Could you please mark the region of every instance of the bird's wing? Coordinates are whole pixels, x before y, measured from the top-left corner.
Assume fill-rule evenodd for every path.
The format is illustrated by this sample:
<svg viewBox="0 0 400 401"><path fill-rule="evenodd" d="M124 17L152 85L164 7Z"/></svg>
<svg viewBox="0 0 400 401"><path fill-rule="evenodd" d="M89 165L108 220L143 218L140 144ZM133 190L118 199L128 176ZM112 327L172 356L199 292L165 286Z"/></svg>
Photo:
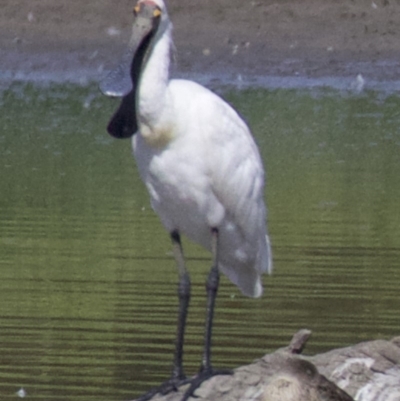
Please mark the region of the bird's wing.
<svg viewBox="0 0 400 401"><path fill-rule="evenodd" d="M184 80L171 80L170 85L170 91L175 109L184 112L173 114L180 118L181 135L187 138L188 145L184 157L193 157L193 164L199 159L203 159L198 164L204 166L204 182L208 183L210 192L209 197L213 194L218 201L217 209L223 208L224 213L230 216L231 220L242 233L243 238L247 241L256 243L262 234L266 234L265 219L265 207L263 199L264 185L264 171L261 158L254 140L247 126L234 109L218 96L207 89L193 82ZM220 216L219 209L213 215Z"/></svg>
<svg viewBox="0 0 400 401"><path fill-rule="evenodd" d="M211 134L209 138L211 142L208 148L212 150L208 154L213 191L225 209L225 213L231 216L247 240L257 241L260 234L265 232L265 207L263 198L264 192L264 171L260 154L253 138L246 124L230 106L221 99L217 98L213 107L215 114L213 121L218 122L213 129L208 130Z"/></svg>
<svg viewBox="0 0 400 401"><path fill-rule="evenodd" d="M260 296L262 292L260 274L272 270L271 254L266 226L266 211L263 198L264 192L264 171L261 158L253 138L246 124L232 108L219 97L200 85L185 80L175 80L170 82L174 108L180 112L174 114L179 120L176 125L179 129L178 139L169 146L179 146L179 154L188 163L186 172L191 178L186 183L192 190L194 186L201 189L199 196L194 197L203 213L208 226L221 228L219 252L222 270L247 296ZM197 233L192 237L209 249L208 236L202 237Z"/></svg>

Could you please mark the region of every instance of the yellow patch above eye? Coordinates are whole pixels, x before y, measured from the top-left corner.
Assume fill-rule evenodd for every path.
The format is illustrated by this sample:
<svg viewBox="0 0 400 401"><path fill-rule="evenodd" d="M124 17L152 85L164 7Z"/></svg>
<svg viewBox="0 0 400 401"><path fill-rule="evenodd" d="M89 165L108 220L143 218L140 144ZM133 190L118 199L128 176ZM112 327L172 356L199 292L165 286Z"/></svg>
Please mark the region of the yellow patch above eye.
<svg viewBox="0 0 400 401"><path fill-rule="evenodd" d="M140 11L140 6L138 3L133 9L134 13L139 13Z"/></svg>
<svg viewBox="0 0 400 401"><path fill-rule="evenodd" d="M155 9L153 13L153 16L156 17L160 17L162 13L161 14L161 10L157 9Z"/></svg>

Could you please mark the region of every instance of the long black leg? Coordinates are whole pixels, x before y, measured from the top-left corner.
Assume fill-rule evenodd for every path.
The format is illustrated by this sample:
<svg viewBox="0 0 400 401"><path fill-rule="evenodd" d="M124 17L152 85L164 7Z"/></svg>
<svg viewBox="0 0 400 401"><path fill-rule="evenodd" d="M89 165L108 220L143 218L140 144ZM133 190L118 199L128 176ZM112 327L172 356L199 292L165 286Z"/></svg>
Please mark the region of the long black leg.
<svg viewBox="0 0 400 401"><path fill-rule="evenodd" d="M146 393L139 397L136 401L147 401L157 394L166 394L172 391L176 391L180 385L186 384L189 380L186 377L183 370L183 345L187 314L190 298L190 293L191 287L190 278L185 266L183 252L179 232L174 230L170 235L172 240L174 256L177 264L179 275L178 293L179 303L177 334L175 345L175 350L172 373L171 378L159 386L150 390Z"/></svg>
<svg viewBox="0 0 400 401"><path fill-rule="evenodd" d="M211 351L212 329L214 313L215 302L219 285L219 281L218 254L218 233L217 229L212 229L212 248L213 262L206 282L207 300L207 305L205 326L204 345L202 364L200 370L203 371L211 370Z"/></svg>
<svg viewBox="0 0 400 401"><path fill-rule="evenodd" d="M232 371L228 370L213 370L211 363L211 350L212 330L214 313L214 309L219 283L219 276L220 276L218 264L219 259L218 254L219 249L218 242L219 241L218 234L219 236L218 229L214 228L212 230L212 247L213 263L206 283L207 299L207 308L205 325L204 346L202 361L200 370L197 376L190 380L190 387L185 393L181 401L186 401L203 382L216 375L221 375L232 374Z"/></svg>
<svg viewBox="0 0 400 401"><path fill-rule="evenodd" d="M177 379L179 381L185 379L185 376L183 370L183 349L184 337L187 315L190 298L190 293L191 287L190 278L185 266L182 247L179 233L175 231L171 233L171 237L173 244L174 253L178 268L179 274L178 296L179 300L179 308L177 332L177 336L175 346L174 364L173 367L172 377Z"/></svg>

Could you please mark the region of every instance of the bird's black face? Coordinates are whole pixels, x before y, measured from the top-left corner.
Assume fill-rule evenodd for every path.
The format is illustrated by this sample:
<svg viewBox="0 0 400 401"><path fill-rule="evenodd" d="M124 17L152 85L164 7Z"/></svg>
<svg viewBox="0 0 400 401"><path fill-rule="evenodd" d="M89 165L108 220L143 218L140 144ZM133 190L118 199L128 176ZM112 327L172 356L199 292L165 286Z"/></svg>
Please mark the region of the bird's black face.
<svg viewBox="0 0 400 401"><path fill-rule="evenodd" d="M122 102L112 118L107 128L108 132L113 136L117 138L127 138L132 136L137 130L136 112L135 108L136 96L136 90L144 60L152 39L157 31L161 17L162 11L152 0L140 0L134 8L134 19L132 29L132 33L128 48L119 65L116 69L110 72L100 84L100 89L106 96L115 97L123 97Z"/></svg>

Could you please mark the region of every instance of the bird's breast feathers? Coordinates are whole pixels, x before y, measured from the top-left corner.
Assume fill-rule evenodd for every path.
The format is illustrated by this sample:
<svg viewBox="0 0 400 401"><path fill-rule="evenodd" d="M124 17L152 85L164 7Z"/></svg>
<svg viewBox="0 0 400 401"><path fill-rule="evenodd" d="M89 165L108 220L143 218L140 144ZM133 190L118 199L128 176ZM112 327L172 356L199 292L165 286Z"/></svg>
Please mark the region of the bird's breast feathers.
<svg viewBox="0 0 400 401"><path fill-rule="evenodd" d="M167 118L157 122L150 124L144 122L140 122L139 127L139 133L142 137L149 148L153 148L157 151L166 147L177 135L178 131L176 125L171 119Z"/></svg>

